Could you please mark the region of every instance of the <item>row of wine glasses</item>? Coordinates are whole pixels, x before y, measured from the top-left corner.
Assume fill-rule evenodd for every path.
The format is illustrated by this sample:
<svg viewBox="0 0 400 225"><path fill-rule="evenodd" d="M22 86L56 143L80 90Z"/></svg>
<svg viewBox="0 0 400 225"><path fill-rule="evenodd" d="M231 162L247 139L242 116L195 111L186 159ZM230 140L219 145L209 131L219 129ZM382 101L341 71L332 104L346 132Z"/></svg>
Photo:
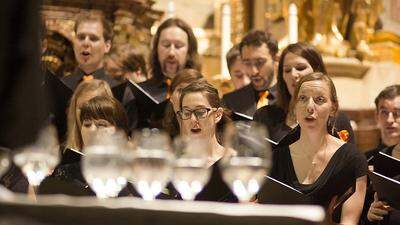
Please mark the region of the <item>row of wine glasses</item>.
<svg viewBox="0 0 400 225"><path fill-rule="evenodd" d="M135 135L130 147L115 143L103 145L96 145L85 148L85 156L83 160L83 174L99 198L115 197L128 181L132 183L145 200L154 200L159 193L164 191L167 184L170 180L184 200L193 200L209 180L211 173L205 140L181 137L175 139L171 146L168 135L157 130L144 129L141 133ZM227 155L220 160L222 174L225 181L240 200L244 202L249 201L259 190L270 166L270 152L269 145L265 140L266 132L262 127L254 125L250 126L244 123L236 123L226 129L224 141L227 151L234 154ZM130 151L126 149L135 149ZM102 140L108 139L103 137Z"/></svg>
<svg viewBox="0 0 400 225"><path fill-rule="evenodd" d="M105 133L96 133L83 150L84 155L82 159L82 172L86 180L98 198L105 198L116 197L129 181L145 200L152 200L165 190L167 183L171 181L175 188L184 200L193 200L210 179L211 171L206 140L181 137L175 139L172 146L168 135L158 130L143 129L143 131L134 135L132 140L128 141L126 137L118 132L113 134ZM270 146L265 140L267 136L264 127L239 122L227 127L224 136L224 145L229 155L225 155L220 161L223 178L240 201L245 202L250 200L258 191L270 166ZM54 128L48 128L41 132L38 140L35 144L22 149L14 155L14 161L26 176L31 187L34 191L43 179L50 174L59 162L59 153L58 144ZM0 174L9 166L5 162L8 158L0 156Z"/></svg>

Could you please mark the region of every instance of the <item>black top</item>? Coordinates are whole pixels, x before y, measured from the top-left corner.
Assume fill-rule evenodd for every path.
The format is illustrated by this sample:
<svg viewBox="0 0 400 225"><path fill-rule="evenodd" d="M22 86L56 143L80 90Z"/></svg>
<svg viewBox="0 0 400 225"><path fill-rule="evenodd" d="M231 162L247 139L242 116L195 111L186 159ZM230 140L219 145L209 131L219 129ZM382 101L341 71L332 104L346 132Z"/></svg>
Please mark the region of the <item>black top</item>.
<svg viewBox="0 0 400 225"><path fill-rule="evenodd" d="M314 203L327 207L334 196L341 196L350 188L355 185L356 179L367 174L367 163L363 154L359 152L353 144L349 143L345 143L334 153L324 170L314 183L305 185L300 183L296 175L290 152L289 146L277 148L274 152L273 165L271 172L272 177L293 187L307 195L312 199Z"/></svg>
<svg viewBox="0 0 400 225"><path fill-rule="evenodd" d="M220 168L219 161L218 161L212 166L212 170L209 182L205 185L202 191L196 196L195 200L204 201L229 202L232 203L237 203L238 199L228 186L224 181L222 176L222 172Z"/></svg>
<svg viewBox="0 0 400 225"><path fill-rule="evenodd" d="M386 146L381 139L377 147L373 149L369 150L364 153L368 161L368 164L371 165L373 164L373 158L381 151L382 151L387 154L391 155L392 151L394 146ZM391 152L388 152L389 151Z"/></svg>
<svg viewBox="0 0 400 225"><path fill-rule="evenodd" d="M226 107L232 111L247 115L252 117L257 109L257 103L259 99L258 91L253 88L252 83L230 93L225 94L222 99ZM274 104L276 100L276 87L274 86L268 90L269 94L267 97L269 101L268 104Z"/></svg>
<svg viewBox="0 0 400 225"><path fill-rule="evenodd" d="M271 139L279 143L292 131L292 128L286 125L286 115L283 109L275 104L265 106L257 110L254 116L253 120L262 124L266 126ZM335 125L333 130L332 125L328 123L327 129L328 133L336 137L340 138L338 132L343 130L347 130L349 134L349 139L346 141L355 144L355 140L353 131L348 118L345 113L339 112L337 115ZM292 143L285 143L286 146ZM297 140L298 139L293 139L293 142Z"/></svg>

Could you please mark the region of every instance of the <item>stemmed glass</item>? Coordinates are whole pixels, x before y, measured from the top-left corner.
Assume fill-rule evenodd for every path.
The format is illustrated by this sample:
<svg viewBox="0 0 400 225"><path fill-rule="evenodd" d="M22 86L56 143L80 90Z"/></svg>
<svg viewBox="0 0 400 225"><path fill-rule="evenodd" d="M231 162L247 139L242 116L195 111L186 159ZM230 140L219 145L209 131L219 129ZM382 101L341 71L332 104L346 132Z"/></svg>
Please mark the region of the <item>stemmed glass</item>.
<svg viewBox="0 0 400 225"><path fill-rule="evenodd" d="M105 132L99 131L92 134L91 141L85 146L84 151L85 155L82 160L82 171L85 178L91 188L96 194L99 199L114 197L117 197L120 191L126 186L129 175L129 162L126 157L127 151L127 140L125 135L121 132L119 132L112 134Z"/></svg>
<svg viewBox="0 0 400 225"><path fill-rule="evenodd" d="M269 144L265 140L267 133L264 127L254 123L251 126L242 122L238 122L230 125L225 129L224 140L225 147L235 152L234 154L224 157L221 162L223 175L225 182L229 185L231 189L241 202L248 202L259 190L270 168L271 160L271 152Z"/></svg>
<svg viewBox="0 0 400 225"><path fill-rule="evenodd" d="M181 195L184 200L193 200L196 196L203 188L208 181L210 177L210 171L207 166L208 162L207 151L204 146L208 146L205 144L205 140L201 139L190 139L186 137L175 138L174 145L175 155L176 157L173 165L174 167L174 172L172 181L174 186L178 191Z"/></svg>
<svg viewBox="0 0 400 225"><path fill-rule="evenodd" d="M172 173L172 169L173 155L170 148L170 141L168 135L156 129L145 129L140 133L136 134L134 141L135 149L132 153L131 166L131 179L136 189L141 195L144 200L154 200L156 196L160 193L169 181Z"/></svg>
<svg viewBox="0 0 400 225"><path fill-rule="evenodd" d="M17 151L13 158L14 163L21 168L22 172L26 177L29 183L28 194L32 197L36 196L37 189L44 178L51 174L59 162L60 158L60 154L56 130L54 126L48 126L42 130L39 134L38 140L33 144L23 148Z"/></svg>
<svg viewBox="0 0 400 225"><path fill-rule="evenodd" d="M5 173L6 173L9 168L10 164L10 159L9 150L0 147L0 180Z"/></svg>

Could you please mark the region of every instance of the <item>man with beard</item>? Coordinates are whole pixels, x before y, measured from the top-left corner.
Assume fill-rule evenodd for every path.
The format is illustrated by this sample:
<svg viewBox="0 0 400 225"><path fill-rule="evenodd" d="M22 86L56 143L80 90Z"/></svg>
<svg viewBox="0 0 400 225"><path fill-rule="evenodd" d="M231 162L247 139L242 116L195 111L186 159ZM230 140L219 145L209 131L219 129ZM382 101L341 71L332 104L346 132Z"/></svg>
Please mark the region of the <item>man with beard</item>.
<svg viewBox="0 0 400 225"><path fill-rule="evenodd" d="M48 89L50 87L50 92L54 90L59 90L63 83L67 87L63 94L56 93L56 99L52 100L55 105L55 121L58 126L59 136L63 138L66 128L65 123L66 119L65 110L67 103L78 84L85 80L97 79L106 81L112 89L113 94L115 98L122 102L129 115L131 130L136 126L136 108L134 103L133 96L129 88L126 88L127 84L116 80L105 72L104 67L104 56L111 50L112 32L112 26L102 15L91 13L85 13L80 15L76 21L74 29L76 36L73 42L75 57L78 65L73 74L61 78L62 84L57 78L48 76L46 80Z"/></svg>
<svg viewBox="0 0 400 225"><path fill-rule="evenodd" d="M199 57L197 51L197 41L191 28L187 23L180 19L176 18L170 18L163 22L158 29L153 40L153 47L150 58L152 78L140 84L131 84L132 90L136 99L138 111L138 127L161 127L161 119L164 113L166 100L170 98L169 88L171 81L175 76L178 71L184 68L188 68L200 70Z"/></svg>
<svg viewBox="0 0 400 225"><path fill-rule="evenodd" d="M274 64L278 50L277 42L268 34L262 31L257 30L250 32L244 37L239 45L241 56L241 58L251 82L251 83L239 89L224 95L223 98L225 105L235 113L245 114L246 115L252 117L256 110L264 105L271 104L276 99L274 88L271 89L272 83L274 79Z"/></svg>

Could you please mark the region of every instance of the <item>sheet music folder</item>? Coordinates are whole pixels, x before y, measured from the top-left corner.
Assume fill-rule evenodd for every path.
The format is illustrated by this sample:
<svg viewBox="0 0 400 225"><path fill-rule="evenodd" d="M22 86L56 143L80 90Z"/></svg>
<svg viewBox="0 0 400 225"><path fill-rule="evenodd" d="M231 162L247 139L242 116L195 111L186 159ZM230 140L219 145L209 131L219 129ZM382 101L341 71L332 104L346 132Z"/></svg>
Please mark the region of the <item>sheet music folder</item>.
<svg viewBox="0 0 400 225"><path fill-rule="evenodd" d="M400 183L399 181L383 175L376 172L370 172L369 174L369 178L371 179L374 190L378 193L378 199L386 201L390 206L398 210L400 210Z"/></svg>
<svg viewBox="0 0 400 225"><path fill-rule="evenodd" d="M382 152L380 152L373 158L374 166L374 171L385 176L393 178L394 177L398 175L400 175L400 160Z"/></svg>
<svg viewBox="0 0 400 225"><path fill-rule="evenodd" d="M266 176L264 184L257 195L258 202L264 204L296 204L300 205L305 204L311 204L312 202L310 198L306 195L300 191L288 185L273 178L269 176Z"/></svg>
<svg viewBox="0 0 400 225"><path fill-rule="evenodd" d="M133 93L136 98L141 99L156 105L159 105L167 101L168 99L165 98L161 92L160 93L152 91L153 90L147 90L136 83L132 81L129 81L129 85Z"/></svg>

